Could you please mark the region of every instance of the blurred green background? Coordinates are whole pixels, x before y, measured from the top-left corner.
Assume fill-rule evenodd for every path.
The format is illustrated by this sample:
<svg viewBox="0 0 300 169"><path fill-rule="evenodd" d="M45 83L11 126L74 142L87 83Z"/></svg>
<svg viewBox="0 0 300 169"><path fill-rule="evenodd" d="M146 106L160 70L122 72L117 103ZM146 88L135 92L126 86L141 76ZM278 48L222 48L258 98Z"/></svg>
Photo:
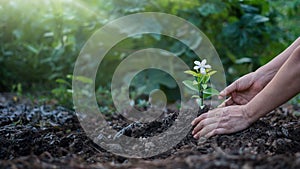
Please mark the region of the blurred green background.
<svg viewBox="0 0 300 169"><path fill-rule="evenodd" d="M72 105L70 84L75 61L82 47L88 38L98 29L105 24L119 17L134 13L148 11L169 13L185 19L195 25L208 36L218 52L224 66L228 83L247 73L255 70L266 63L282 51L300 35L300 0L244 0L162 0L49 0L0 0L0 92L15 92L21 94L28 94L44 98L56 98L59 104ZM196 56L191 50L181 43L168 37L150 34L126 39L114 47L107 55L101 65L106 70L105 74L98 73L96 83L96 90L100 98L99 105L105 105L108 99L102 99L107 97L110 80L113 70L118 63L134 50L152 47L158 47L173 52L191 65ZM153 88L159 87L174 95L175 100L177 96L176 86L169 76L162 74L160 78L166 78L164 84L155 84ZM136 97L143 94L148 94L146 90L140 89L134 91L131 97ZM148 70L139 78L144 78L158 73L152 70ZM154 79L148 82L153 83Z"/></svg>

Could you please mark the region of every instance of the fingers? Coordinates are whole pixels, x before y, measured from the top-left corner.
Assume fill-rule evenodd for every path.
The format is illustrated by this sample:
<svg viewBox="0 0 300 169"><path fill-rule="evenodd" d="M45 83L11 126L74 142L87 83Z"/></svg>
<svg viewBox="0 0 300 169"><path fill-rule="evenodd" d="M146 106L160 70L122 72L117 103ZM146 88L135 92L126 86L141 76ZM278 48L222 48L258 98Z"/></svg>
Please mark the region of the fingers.
<svg viewBox="0 0 300 169"><path fill-rule="evenodd" d="M235 132L240 131L246 128L251 124L251 120L247 113L246 107L243 105L233 105L235 106L231 106L222 108L218 108L210 111L202 115L195 119L192 123L194 126L194 128L192 132L193 136L197 139L204 136L204 137L208 138L218 134L227 134Z"/></svg>
<svg viewBox="0 0 300 169"><path fill-rule="evenodd" d="M192 132L192 135L197 139L201 137L202 136L206 136L210 137L216 134L222 134L224 131L226 127L226 122L221 121L222 117L224 114L224 109L216 109L205 113L193 120L192 125L194 125L195 126ZM219 128L224 128L221 130L216 130Z"/></svg>
<svg viewBox="0 0 300 169"><path fill-rule="evenodd" d="M236 92L240 91L245 90L250 87L253 83L253 77L254 79L253 73L248 73L250 74L247 74L241 77L235 81L223 90L221 91L219 95L219 99L221 99L225 97L230 95L232 92L236 91Z"/></svg>
<svg viewBox="0 0 300 169"><path fill-rule="evenodd" d="M230 112L227 107L225 108L218 108L205 113L193 120L192 124L195 126L192 132L192 134L195 139L199 139L199 138L204 136L204 137L208 138L218 134L226 134L231 132L231 126L230 128L228 122L230 119Z"/></svg>
<svg viewBox="0 0 300 169"><path fill-rule="evenodd" d="M193 126L197 124L202 120L206 118L208 115L208 113L205 113L196 118L191 122L191 126L192 124Z"/></svg>
<svg viewBox="0 0 300 169"><path fill-rule="evenodd" d="M219 125L218 123L213 123L211 124L206 126L201 130L194 134L194 138L197 139L199 139L201 137L209 138L216 135L221 134L227 134L231 132L231 131L225 128L225 125L224 127Z"/></svg>
<svg viewBox="0 0 300 169"><path fill-rule="evenodd" d="M238 80L234 82L228 86L223 90L221 91L219 95L219 99L223 99L225 97L231 95L229 94L233 92L234 91L239 89L237 88L238 86L239 81Z"/></svg>
<svg viewBox="0 0 300 169"><path fill-rule="evenodd" d="M232 97L233 102L237 105L244 105L248 103L249 101L241 95L237 95Z"/></svg>
<svg viewBox="0 0 300 169"><path fill-rule="evenodd" d="M219 105L218 108L219 108L235 105L244 105L248 103L250 101L243 95L246 95L241 93L237 94L235 91L231 93L231 97L230 97Z"/></svg>
<svg viewBox="0 0 300 169"><path fill-rule="evenodd" d="M205 119L199 122L194 128L192 132L192 134L194 134L201 130L203 127L211 124L215 122L215 119L211 118L206 118L208 119Z"/></svg>
<svg viewBox="0 0 300 169"><path fill-rule="evenodd" d="M227 107L225 106L235 105L236 104L232 98L231 96L230 98L229 98L223 102L218 106L218 108Z"/></svg>
<svg viewBox="0 0 300 169"><path fill-rule="evenodd" d="M199 138L204 136L212 131L217 128L217 124L216 123L212 123L212 124L207 125L202 129L196 133L194 134L194 138L196 139L200 139Z"/></svg>
<svg viewBox="0 0 300 169"><path fill-rule="evenodd" d="M228 132L228 130L224 128L219 128L215 129L211 131L204 136L207 138L209 138L216 135L223 134L227 134Z"/></svg>
<svg viewBox="0 0 300 169"><path fill-rule="evenodd" d="M217 108L222 108L226 106L225 101L223 102L219 105L218 104Z"/></svg>

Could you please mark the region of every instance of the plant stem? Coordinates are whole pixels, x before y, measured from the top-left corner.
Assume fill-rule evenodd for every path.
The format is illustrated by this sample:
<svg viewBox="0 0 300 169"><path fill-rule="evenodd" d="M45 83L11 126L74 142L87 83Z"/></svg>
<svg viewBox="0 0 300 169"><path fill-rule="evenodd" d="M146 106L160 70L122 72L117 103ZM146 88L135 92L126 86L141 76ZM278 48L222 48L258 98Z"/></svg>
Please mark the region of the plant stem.
<svg viewBox="0 0 300 169"><path fill-rule="evenodd" d="M200 82L200 78L198 76L197 80L198 84L198 95L201 100L200 103L200 107L204 106L203 105L203 95L202 86Z"/></svg>
<svg viewBox="0 0 300 169"><path fill-rule="evenodd" d="M201 97L200 95L201 101L201 106L205 105L204 104L203 92L201 91L200 93Z"/></svg>

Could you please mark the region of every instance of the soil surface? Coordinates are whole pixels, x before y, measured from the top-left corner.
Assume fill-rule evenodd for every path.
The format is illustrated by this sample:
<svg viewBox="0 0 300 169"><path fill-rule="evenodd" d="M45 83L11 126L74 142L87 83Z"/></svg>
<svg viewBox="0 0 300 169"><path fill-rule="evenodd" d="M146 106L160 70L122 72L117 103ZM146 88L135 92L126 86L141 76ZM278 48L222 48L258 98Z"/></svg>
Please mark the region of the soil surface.
<svg viewBox="0 0 300 169"><path fill-rule="evenodd" d="M218 168L227 169L225 168L247 169L256 168L260 169L271 168L275 169L280 168L300 168L300 121L299 108L291 105L285 105L277 109L255 123L249 128L241 132L235 134L215 136L204 141L193 139L190 133L177 145L169 151L151 158L143 159L132 159L119 156L110 153L100 147L87 137L80 125L74 112L59 106L54 106L50 104L44 105L36 105L23 102L13 97L7 97L0 94L0 168L101 168L125 168L152 168L150 169L167 168L173 169L176 168L202 168L207 169ZM158 132L162 132L172 125L179 112L168 110L167 115L160 119L147 124L137 125L128 122L118 114L107 116L113 128L125 135L133 137L138 137L142 136L149 137Z"/></svg>

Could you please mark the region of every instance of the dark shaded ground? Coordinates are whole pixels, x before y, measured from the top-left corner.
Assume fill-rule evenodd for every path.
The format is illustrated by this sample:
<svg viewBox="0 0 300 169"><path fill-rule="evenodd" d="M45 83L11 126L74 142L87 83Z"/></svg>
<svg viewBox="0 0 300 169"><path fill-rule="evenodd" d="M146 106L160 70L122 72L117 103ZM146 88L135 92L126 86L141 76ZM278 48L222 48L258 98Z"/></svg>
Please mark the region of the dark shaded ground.
<svg viewBox="0 0 300 169"><path fill-rule="evenodd" d="M147 159L129 159L111 154L92 142L85 134L80 126L76 116L74 113L62 107L52 107L48 105L36 106L19 102L15 102L10 98L5 98L1 95L0 100L0 168L154 168L231 168L239 168L246 169L257 168L261 169L268 168L300 168L300 118L296 107L288 106L284 106L272 112L254 124L248 129L238 133L229 135L216 136L209 139L204 142L199 142L192 138L190 134L180 143L176 147L165 153L155 157ZM134 127L124 133L131 136L149 135L158 130L163 130L168 127L176 117L176 112L170 112L164 119L138 127ZM118 116L116 115L110 117L113 126L116 130L120 130L129 125Z"/></svg>

